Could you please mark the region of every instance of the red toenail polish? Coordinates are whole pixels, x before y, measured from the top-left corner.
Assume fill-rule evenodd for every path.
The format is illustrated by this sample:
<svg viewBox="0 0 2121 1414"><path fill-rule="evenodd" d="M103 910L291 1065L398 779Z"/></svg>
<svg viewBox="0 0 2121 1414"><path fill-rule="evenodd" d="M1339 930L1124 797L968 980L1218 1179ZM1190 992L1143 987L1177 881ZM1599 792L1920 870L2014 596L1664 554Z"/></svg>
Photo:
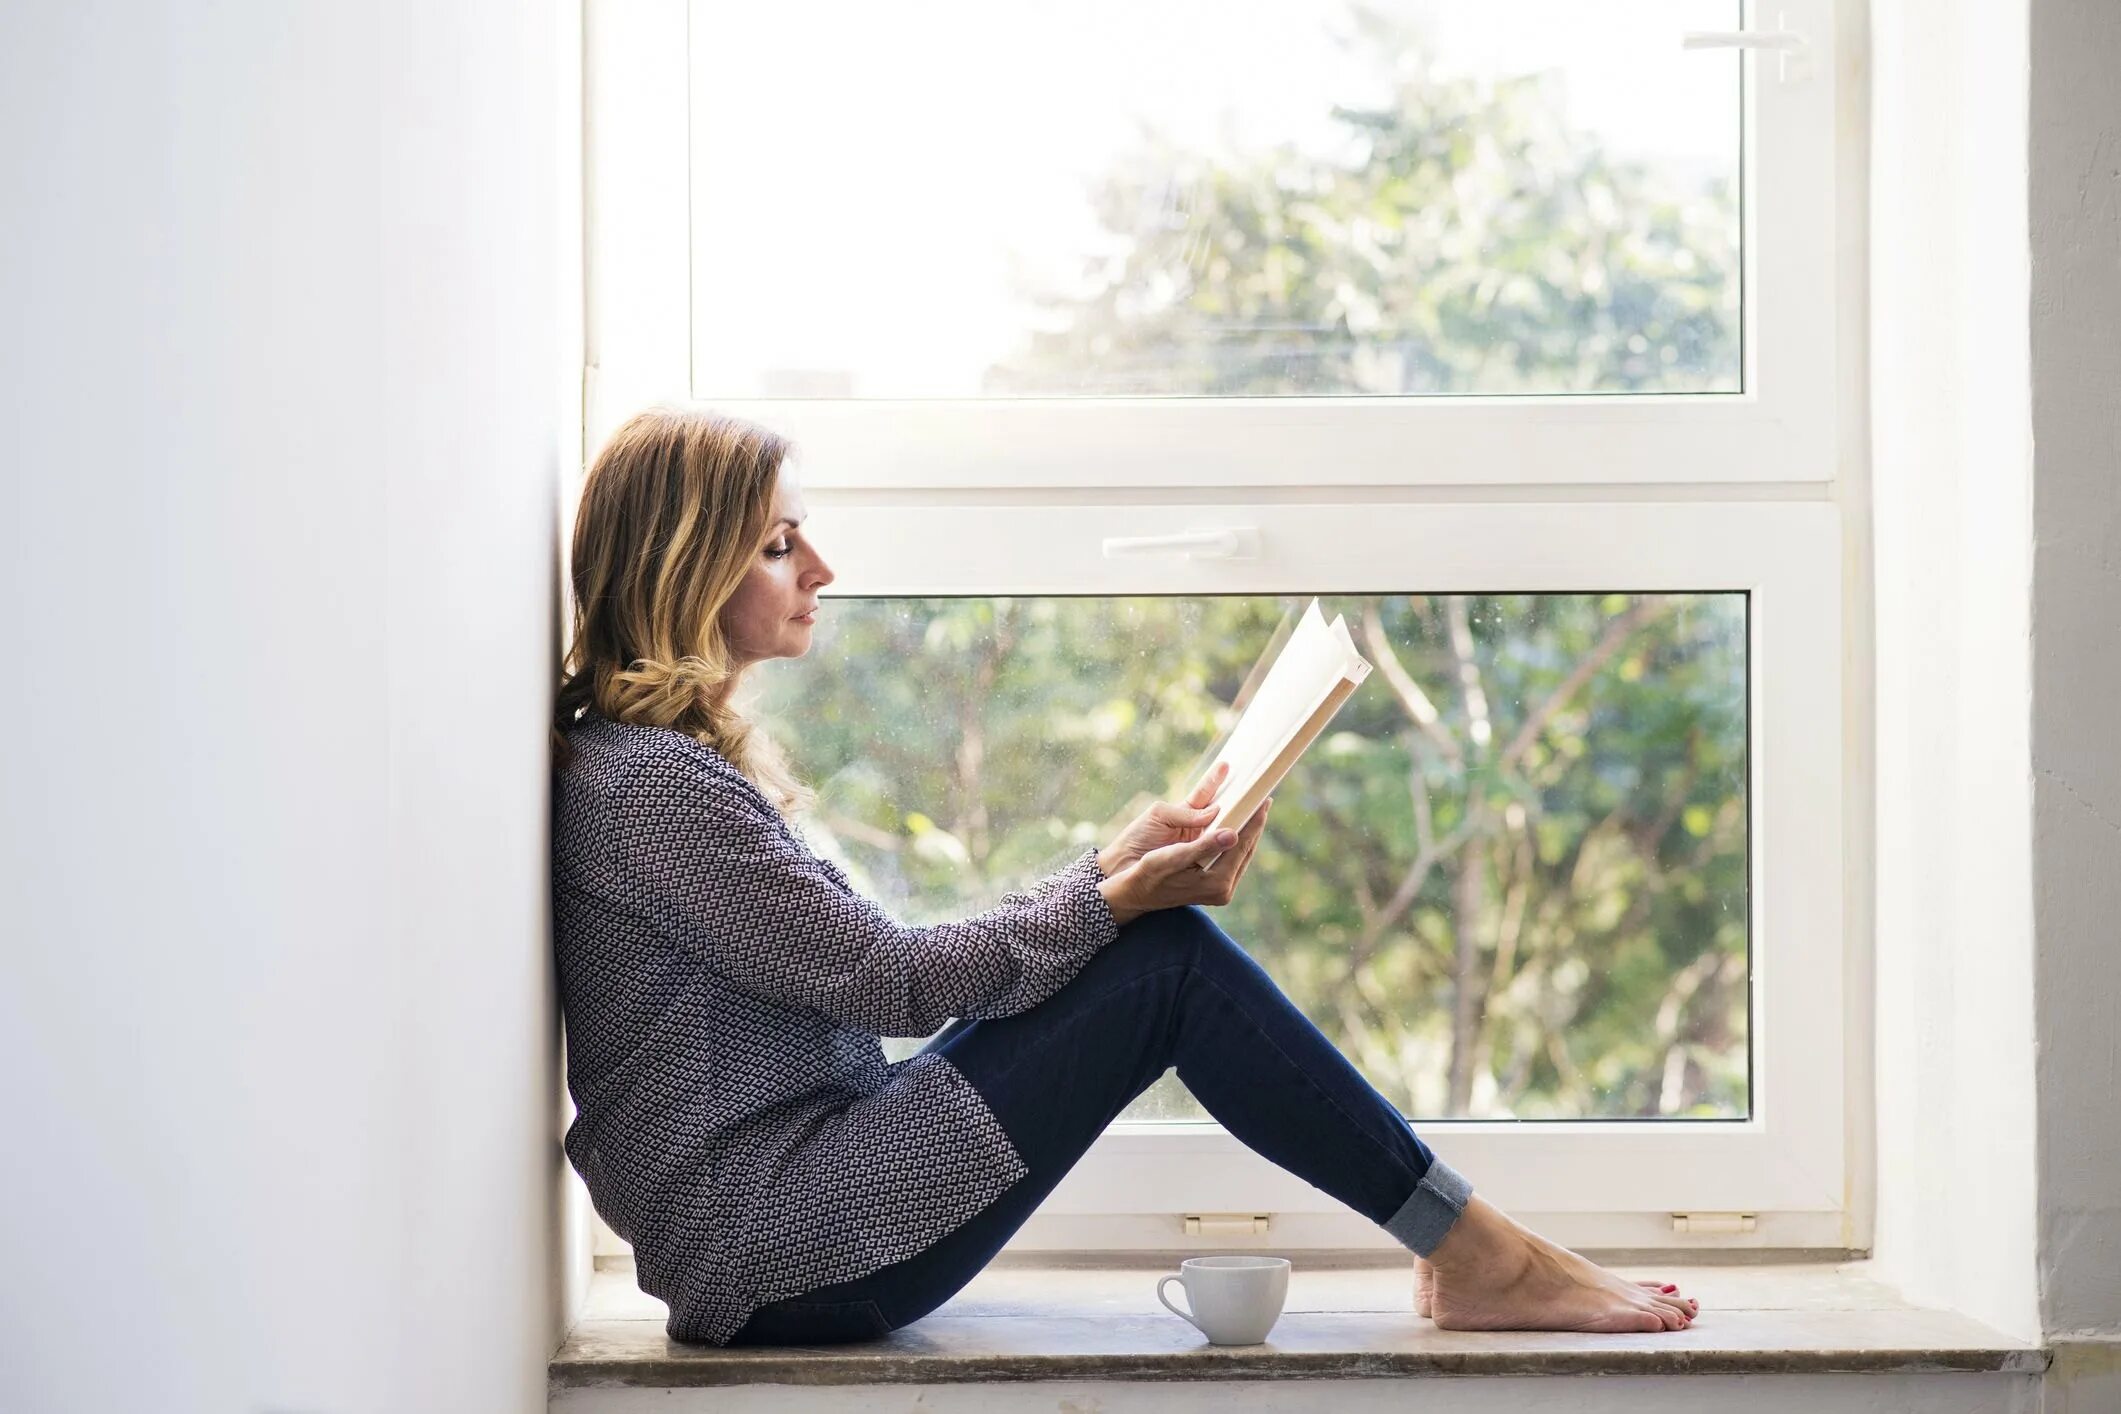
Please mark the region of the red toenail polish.
<svg viewBox="0 0 2121 1414"><path fill-rule="evenodd" d="M1671 1293L1676 1291L1677 1289L1675 1284L1667 1284L1661 1289L1666 1293Z"/></svg>

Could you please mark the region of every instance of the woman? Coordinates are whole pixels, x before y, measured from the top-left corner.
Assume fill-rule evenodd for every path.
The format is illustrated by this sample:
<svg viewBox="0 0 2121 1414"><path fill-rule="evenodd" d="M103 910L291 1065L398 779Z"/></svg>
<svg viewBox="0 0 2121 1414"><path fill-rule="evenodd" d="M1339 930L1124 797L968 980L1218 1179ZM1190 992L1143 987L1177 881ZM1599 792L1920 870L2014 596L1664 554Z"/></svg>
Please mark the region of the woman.
<svg viewBox="0 0 2121 1414"><path fill-rule="evenodd" d="M877 1338L934 1310L980 1271L1116 1115L1171 1066L1210 1113L1246 1144L1377 1222L1417 1255L1417 1309L1445 1327L1650 1331L1685 1327L1695 1308L1670 1285L1625 1282L1524 1229L1470 1191L1203 909L1230 900L1268 821L1264 807L1237 833L1203 831L1216 781L1183 803L1158 802L1115 838L961 924L900 925L809 849L793 823L812 799L773 744L733 704L739 681L759 663L806 653L830 569L803 529L807 512L782 439L761 427L701 412L654 409L618 430L587 477L573 542L574 636L556 706L554 922L575 1118L565 1148L605 1220L635 1247L640 1287L669 1303L671 1337L718 1344L803 1343ZM926 1036L956 1018L916 1056L886 1064L879 1036Z"/></svg>

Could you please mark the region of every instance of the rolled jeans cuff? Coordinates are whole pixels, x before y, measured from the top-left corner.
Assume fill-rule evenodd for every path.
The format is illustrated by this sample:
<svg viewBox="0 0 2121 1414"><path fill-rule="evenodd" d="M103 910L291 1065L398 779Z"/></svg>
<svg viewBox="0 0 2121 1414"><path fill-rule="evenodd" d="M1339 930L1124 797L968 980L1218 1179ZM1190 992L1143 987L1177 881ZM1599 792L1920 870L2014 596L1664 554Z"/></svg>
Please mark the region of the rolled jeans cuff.
<svg viewBox="0 0 2121 1414"><path fill-rule="evenodd" d="M1434 1160L1408 1199L1385 1224L1386 1230L1405 1246L1423 1257L1429 1256L1442 1241L1461 1213L1472 1192L1472 1184L1439 1158Z"/></svg>

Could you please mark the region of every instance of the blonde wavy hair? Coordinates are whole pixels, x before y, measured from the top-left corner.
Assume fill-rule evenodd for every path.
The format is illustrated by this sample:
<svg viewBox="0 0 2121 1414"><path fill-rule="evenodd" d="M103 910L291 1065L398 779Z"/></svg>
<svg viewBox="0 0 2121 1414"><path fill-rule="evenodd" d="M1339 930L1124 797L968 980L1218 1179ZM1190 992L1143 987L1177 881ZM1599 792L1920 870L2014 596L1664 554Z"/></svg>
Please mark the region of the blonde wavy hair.
<svg viewBox="0 0 2121 1414"><path fill-rule="evenodd" d="M566 735L586 709L614 721L674 728L712 747L754 782L790 821L815 805L815 794L793 771L779 747L733 700L745 667L734 664L720 624L720 611L740 586L771 521L777 479L791 446L785 438L752 422L699 410L659 407L636 414L613 434L588 472L574 528L570 565L574 599L569 650L563 661L554 714L554 768L573 758Z"/></svg>

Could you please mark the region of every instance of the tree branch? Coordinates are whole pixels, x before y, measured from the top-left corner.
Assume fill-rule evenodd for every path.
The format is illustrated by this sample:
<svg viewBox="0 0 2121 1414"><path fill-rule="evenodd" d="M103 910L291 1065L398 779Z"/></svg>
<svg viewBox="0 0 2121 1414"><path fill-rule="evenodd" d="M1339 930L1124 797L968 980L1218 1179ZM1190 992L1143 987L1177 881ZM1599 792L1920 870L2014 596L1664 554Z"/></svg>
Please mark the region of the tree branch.
<svg viewBox="0 0 2121 1414"><path fill-rule="evenodd" d="M1509 771L1543 732L1550 718L1576 694L1637 630L1653 619L1669 611L1673 601L1666 595L1649 595L1641 597L1627 610L1609 622L1599 640L1546 699L1527 717L1502 754L1502 768Z"/></svg>
<svg viewBox="0 0 2121 1414"><path fill-rule="evenodd" d="M1381 673L1409 717L1455 766L1462 761L1459 745L1441 723L1440 716L1432 701L1402 664L1384 629L1374 597L1365 608L1361 621L1364 639Z"/></svg>

